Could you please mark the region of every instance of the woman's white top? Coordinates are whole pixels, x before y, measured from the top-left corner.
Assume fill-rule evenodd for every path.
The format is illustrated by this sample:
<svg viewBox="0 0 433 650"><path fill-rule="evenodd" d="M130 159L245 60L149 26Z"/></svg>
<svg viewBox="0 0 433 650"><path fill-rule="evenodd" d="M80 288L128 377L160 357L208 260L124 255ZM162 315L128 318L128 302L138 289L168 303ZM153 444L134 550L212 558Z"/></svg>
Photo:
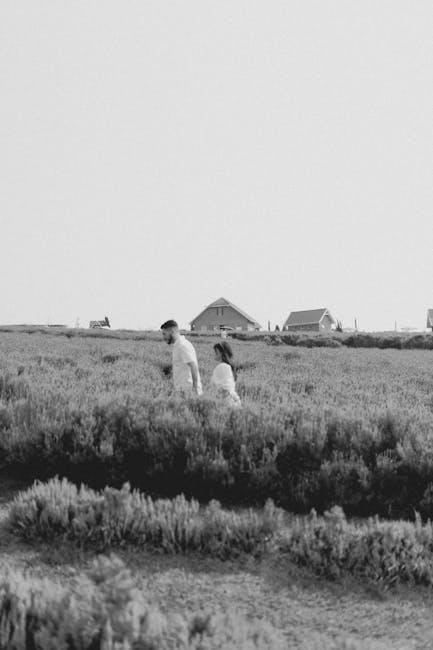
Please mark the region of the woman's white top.
<svg viewBox="0 0 433 650"><path fill-rule="evenodd" d="M216 366L213 372L211 379L211 384L219 389L223 389L227 391L231 394L236 394L235 384L235 380L233 374L232 369L229 364L222 362Z"/></svg>

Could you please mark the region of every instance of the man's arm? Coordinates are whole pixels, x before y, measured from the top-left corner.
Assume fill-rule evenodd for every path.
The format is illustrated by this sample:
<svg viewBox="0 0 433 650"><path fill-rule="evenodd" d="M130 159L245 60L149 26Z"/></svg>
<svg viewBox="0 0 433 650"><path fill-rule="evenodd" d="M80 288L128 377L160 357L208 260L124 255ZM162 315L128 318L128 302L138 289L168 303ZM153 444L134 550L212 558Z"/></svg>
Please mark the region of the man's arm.
<svg viewBox="0 0 433 650"><path fill-rule="evenodd" d="M187 364L190 368L193 382L193 388L194 392L198 395L198 368L196 363L192 362L188 362Z"/></svg>

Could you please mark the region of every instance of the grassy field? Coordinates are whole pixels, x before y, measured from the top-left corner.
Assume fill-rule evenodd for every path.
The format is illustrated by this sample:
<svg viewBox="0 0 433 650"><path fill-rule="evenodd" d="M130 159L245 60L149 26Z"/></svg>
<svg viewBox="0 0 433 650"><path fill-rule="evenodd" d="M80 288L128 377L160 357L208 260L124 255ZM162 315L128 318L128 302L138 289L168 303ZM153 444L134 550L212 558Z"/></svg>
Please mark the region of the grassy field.
<svg viewBox="0 0 433 650"><path fill-rule="evenodd" d="M415 509L424 517L433 516L433 464L431 351L422 350L311 348L266 345L263 341L233 341L239 369L238 388L244 407L236 413L225 408L208 389L213 366L212 337L194 337L205 391L203 398L180 401L172 395L169 348L153 333L142 340L49 336L37 333L32 334L0 333L0 461L4 469L11 467L16 475L45 479L57 473L99 488L108 484L118 487L127 481L153 495L174 496L181 492L205 502L214 497L228 504L263 504L268 497L288 510L307 512L313 507L320 511L340 504L347 514L413 518Z"/></svg>
<svg viewBox="0 0 433 650"><path fill-rule="evenodd" d="M16 573L0 582L0 623L10 595L30 588L39 594L42 575L70 590L79 601L82 585L98 604L87 625L101 630L99 641L74 638L75 647L115 647L121 638L135 648L172 647L283 647L306 648L368 647L427 648L433 645L430 629L431 605L430 586L433 573L433 536L429 525L415 519L415 511L425 519L433 514L433 401L432 352L427 349L382 349L373 347L288 345L269 339L232 341L238 367L238 388L244 407L238 411L227 409L209 389L215 337L194 335L205 395L182 402L171 393L170 350L155 333L114 332L88 336L0 331L0 464L4 478L0 486L1 527L0 565ZM118 489L127 481L155 498L171 499L182 492L199 503L143 501L124 492L81 492L54 484L17 497L17 488L27 488L35 477L44 481L57 474L100 490L108 484ZM33 616L40 636L49 633L58 647L65 629L46 617L53 605L44 602ZM139 620L159 621L159 635L138 624L129 609L138 592L147 594ZM106 603L106 583L124 605L126 626L119 625ZM101 576L91 563L99 552L110 553L113 547L126 566L106 565ZM320 514L336 505L357 519L351 523L338 513L295 519L289 512L306 513L313 507ZM273 514L273 526L260 511L268 497L288 513ZM389 519L405 518L415 523L364 522L363 517L377 513ZM202 621L202 609L210 611L213 618ZM225 506L205 506L214 497ZM116 592L124 580L128 586L122 596ZM221 613L235 611L235 618L223 619ZM9 647L0 633L0 648ZM159 611L147 614L151 602ZM31 578L21 575L31 565ZM78 627L84 624L74 609Z"/></svg>

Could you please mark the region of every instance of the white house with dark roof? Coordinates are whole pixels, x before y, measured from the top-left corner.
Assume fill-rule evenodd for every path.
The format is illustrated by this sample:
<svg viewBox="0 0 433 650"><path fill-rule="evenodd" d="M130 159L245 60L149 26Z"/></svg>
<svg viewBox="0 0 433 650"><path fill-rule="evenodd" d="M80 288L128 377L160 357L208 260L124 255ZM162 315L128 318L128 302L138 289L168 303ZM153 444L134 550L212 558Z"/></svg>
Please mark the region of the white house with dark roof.
<svg viewBox="0 0 433 650"><path fill-rule="evenodd" d="M336 322L327 308L299 311L292 311L284 323L283 329L290 331L315 331L319 332L324 331L330 331L332 327Z"/></svg>
<svg viewBox="0 0 433 650"><path fill-rule="evenodd" d="M198 331L219 331L223 329L228 329L248 331L260 330L261 326L257 321L235 305L226 299L222 297L203 309L190 323L191 330Z"/></svg>
<svg viewBox="0 0 433 650"><path fill-rule="evenodd" d="M429 309L427 313L427 322L426 326L427 328L431 328L433 333L433 309Z"/></svg>

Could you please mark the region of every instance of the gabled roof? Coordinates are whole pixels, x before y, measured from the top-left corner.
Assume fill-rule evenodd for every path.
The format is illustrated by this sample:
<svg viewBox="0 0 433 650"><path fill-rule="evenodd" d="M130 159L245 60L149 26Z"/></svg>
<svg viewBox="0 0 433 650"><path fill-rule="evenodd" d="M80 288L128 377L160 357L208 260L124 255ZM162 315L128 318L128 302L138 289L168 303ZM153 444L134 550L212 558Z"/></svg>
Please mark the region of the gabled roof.
<svg viewBox="0 0 433 650"><path fill-rule="evenodd" d="M320 309L297 311L291 312L289 316L284 324L284 327L291 326L305 325L309 325L318 324L327 314L331 319L334 324L335 320L332 316L327 308L322 308Z"/></svg>
<svg viewBox="0 0 433 650"><path fill-rule="evenodd" d="M210 304L201 311L190 323L190 325L194 323L206 310L210 308L223 307L230 307L241 315L249 322L261 328L260 324L256 320L251 317L245 312L226 299L222 297Z"/></svg>
<svg viewBox="0 0 433 650"><path fill-rule="evenodd" d="M427 327L433 327L433 309L429 309L427 313Z"/></svg>

